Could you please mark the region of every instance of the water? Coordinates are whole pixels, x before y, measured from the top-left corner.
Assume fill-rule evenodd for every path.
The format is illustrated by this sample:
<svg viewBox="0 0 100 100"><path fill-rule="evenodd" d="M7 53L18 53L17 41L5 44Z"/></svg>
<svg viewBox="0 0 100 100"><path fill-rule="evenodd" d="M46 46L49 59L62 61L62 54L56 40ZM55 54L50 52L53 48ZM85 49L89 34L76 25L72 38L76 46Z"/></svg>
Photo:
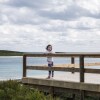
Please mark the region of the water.
<svg viewBox="0 0 100 100"><path fill-rule="evenodd" d="M22 66L23 62L23 58L20 56L13 56L15 57L9 56L1 56L0 59L0 80L16 79L21 79L22 77L22 69L23 67L22 68L23 64ZM46 59L47 58L42 58L34 57L36 58L30 57L28 57L27 60L27 65L39 65L44 64L42 65L46 64L45 65L47 64ZM42 75L46 74L49 72L47 71L41 71L37 70L39 71L33 70L28 70L27 72L27 76ZM54 64L69 63L71 62L70 58L54 58ZM87 59L86 57L85 62L100 62L100 58L91 58ZM96 68L100 69L100 66L93 66L90 68ZM77 59L76 57L75 62L77 62L78 64L79 60L78 57Z"/></svg>
<svg viewBox="0 0 100 100"><path fill-rule="evenodd" d="M22 57L0 57L0 80L5 79L3 80L8 79L14 79L19 78L17 79L21 78L22 74Z"/></svg>

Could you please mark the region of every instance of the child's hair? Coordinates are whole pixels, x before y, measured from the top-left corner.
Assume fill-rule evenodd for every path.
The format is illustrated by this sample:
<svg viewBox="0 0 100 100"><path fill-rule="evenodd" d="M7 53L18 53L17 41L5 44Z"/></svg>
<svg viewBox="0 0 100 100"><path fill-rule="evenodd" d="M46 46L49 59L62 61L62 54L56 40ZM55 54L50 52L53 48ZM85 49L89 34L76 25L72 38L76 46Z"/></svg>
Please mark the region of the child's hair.
<svg viewBox="0 0 100 100"><path fill-rule="evenodd" d="M46 50L48 50L48 47L51 46L51 47L53 46L49 44L49 45L46 46ZM52 50L52 48L50 49Z"/></svg>

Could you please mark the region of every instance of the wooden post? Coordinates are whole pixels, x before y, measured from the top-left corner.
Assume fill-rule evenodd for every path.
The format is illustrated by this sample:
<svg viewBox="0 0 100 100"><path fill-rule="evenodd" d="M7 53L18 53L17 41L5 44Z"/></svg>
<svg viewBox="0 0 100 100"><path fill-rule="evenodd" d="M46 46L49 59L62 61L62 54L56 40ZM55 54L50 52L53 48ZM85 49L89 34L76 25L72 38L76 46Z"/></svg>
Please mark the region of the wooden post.
<svg viewBox="0 0 100 100"><path fill-rule="evenodd" d="M80 56L80 82L84 82L84 56ZM80 100L85 100L85 98L84 91L80 90Z"/></svg>
<svg viewBox="0 0 100 100"><path fill-rule="evenodd" d="M26 55L23 55L23 77L26 77Z"/></svg>
<svg viewBox="0 0 100 100"><path fill-rule="evenodd" d="M75 62L74 57L71 57L71 64L74 64Z"/></svg>
<svg viewBox="0 0 100 100"><path fill-rule="evenodd" d="M71 64L74 64L75 62L74 57L71 57ZM73 69L72 73L74 73L74 67L72 67Z"/></svg>
<svg viewBox="0 0 100 100"><path fill-rule="evenodd" d="M80 56L80 82L84 82L84 56Z"/></svg>

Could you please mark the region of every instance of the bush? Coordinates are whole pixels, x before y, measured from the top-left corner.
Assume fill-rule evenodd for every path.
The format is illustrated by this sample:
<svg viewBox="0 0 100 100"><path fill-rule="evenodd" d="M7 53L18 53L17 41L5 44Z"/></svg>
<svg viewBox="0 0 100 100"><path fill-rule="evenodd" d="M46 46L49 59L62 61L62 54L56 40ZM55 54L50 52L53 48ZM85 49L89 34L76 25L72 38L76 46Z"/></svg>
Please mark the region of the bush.
<svg viewBox="0 0 100 100"><path fill-rule="evenodd" d="M53 98L49 95L47 95L47 96L43 94L44 93L37 91L39 90L33 89L32 89L29 87L19 83L17 81L9 80L10 81L2 82L0 84L0 100L53 100ZM57 99L55 98L55 100L59 100Z"/></svg>

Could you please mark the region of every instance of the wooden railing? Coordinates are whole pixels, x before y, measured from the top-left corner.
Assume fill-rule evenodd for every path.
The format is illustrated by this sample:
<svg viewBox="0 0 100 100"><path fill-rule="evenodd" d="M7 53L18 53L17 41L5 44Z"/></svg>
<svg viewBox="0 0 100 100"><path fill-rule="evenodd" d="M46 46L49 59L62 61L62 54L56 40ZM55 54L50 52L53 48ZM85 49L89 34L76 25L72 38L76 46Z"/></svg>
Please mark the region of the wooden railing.
<svg viewBox="0 0 100 100"><path fill-rule="evenodd" d="M23 77L26 77L27 71L25 70L47 70L62 71L66 71L75 72L79 72L80 74L80 82L84 82L84 73L94 73L98 74L100 73L100 69L96 69L84 68L85 65L87 65L89 64L85 64L84 59L85 58L100 58L100 54L99 52L97 53L98 52L94 53L95 52L91 53L82 53L84 52L80 53L76 52L78 53L73 52L75 53L59 53L45 54L46 53L38 54L24 54L23 59ZM65 66L67 67L63 67L55 66L57 67L53 66L55 67L40 66L34 66L36 65L32 66L28 66L26 63L27 61L27 57L49 57L47 56L56 57L71 57L71 62L70 66L72 67L69 67ZM77 68L74 66L78 64L75 64L75 57L79 57L79 68ZM99 63L90 63L91 66L92 64L96 66L96 65L100 65L100 61Z"/></svg>

